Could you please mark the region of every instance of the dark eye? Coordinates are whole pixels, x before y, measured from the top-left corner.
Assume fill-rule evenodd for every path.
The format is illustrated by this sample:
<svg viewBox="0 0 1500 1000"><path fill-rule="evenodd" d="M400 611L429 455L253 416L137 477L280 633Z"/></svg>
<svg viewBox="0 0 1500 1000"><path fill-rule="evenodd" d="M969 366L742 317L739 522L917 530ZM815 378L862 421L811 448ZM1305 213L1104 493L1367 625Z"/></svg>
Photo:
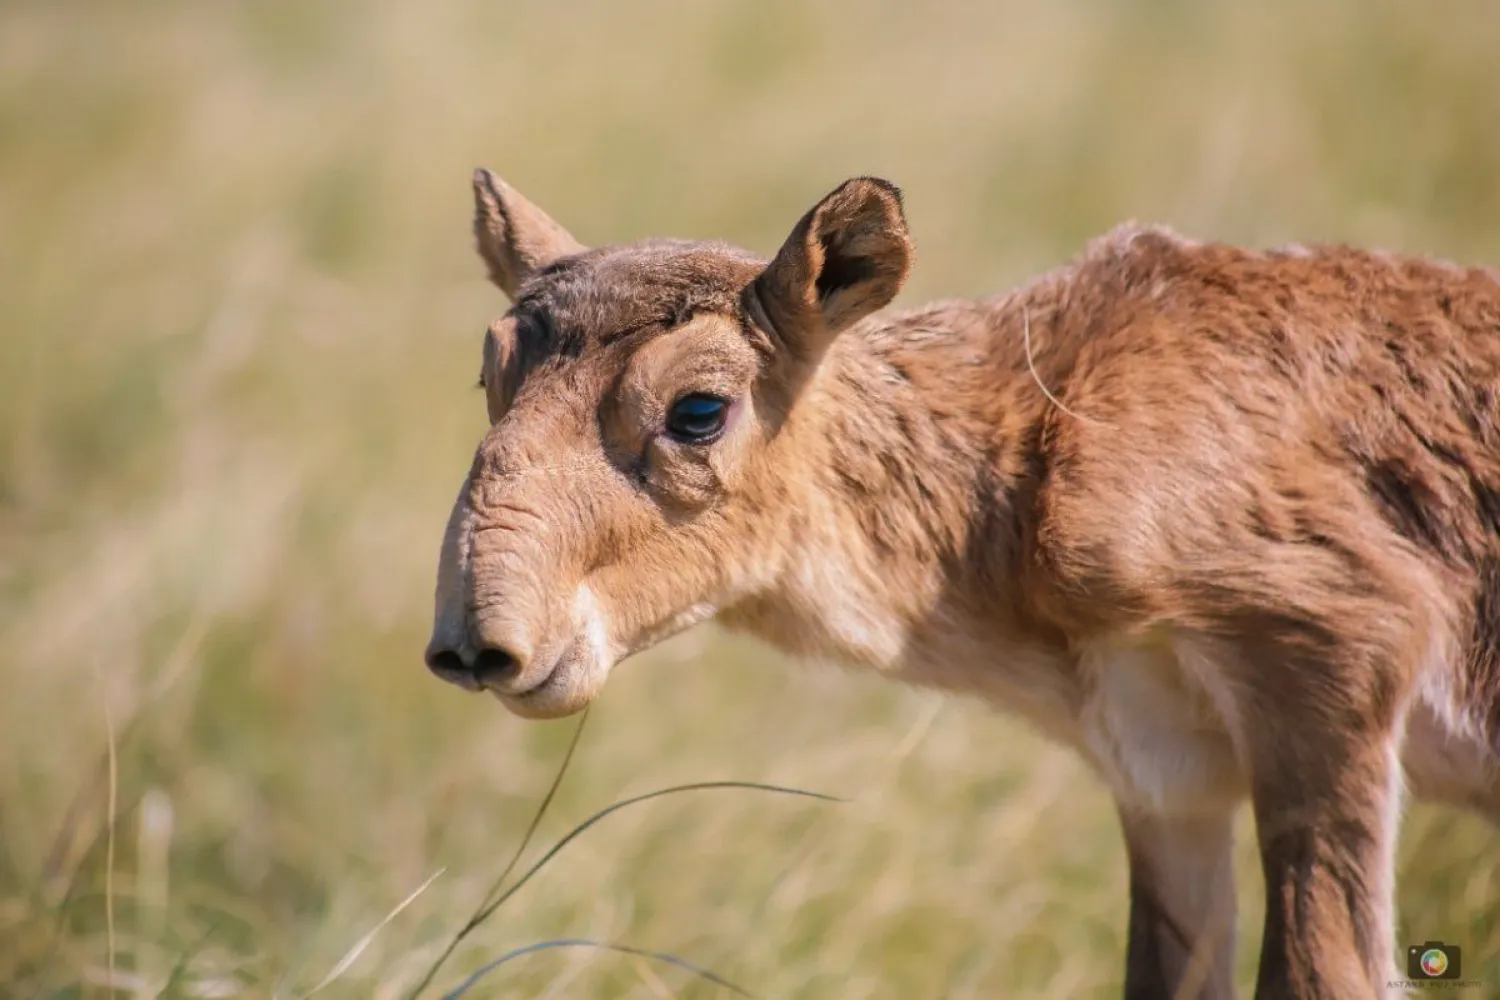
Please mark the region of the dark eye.
<svg viewBox="0 0 1500 1000"><path fill-rule="evenodd" d="M727 402L719 398L703 394L689 394L678 399L672 406L668 414L666 424L668 432L680 440L695 443L706 443L722 432L727 416Z"/></svg>

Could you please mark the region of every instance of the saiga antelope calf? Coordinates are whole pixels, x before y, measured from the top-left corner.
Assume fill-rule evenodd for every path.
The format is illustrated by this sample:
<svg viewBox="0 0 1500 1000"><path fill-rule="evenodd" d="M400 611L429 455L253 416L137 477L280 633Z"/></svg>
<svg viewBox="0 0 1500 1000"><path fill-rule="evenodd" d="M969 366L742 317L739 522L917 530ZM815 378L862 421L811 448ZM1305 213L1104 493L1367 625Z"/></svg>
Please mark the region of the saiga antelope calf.
<svg viewBox="0 0 1500 1000"><path fill-rule="evenodd" d="M1078 750L1113 791L1129 853L1131 895L1125 993L1127 997L1231 996L1234 919L1231 813L1247 795L1254 809L1268 899L1257 998L1373 997L1393 978L1393 854L1404 783L1418 794L1500 815L1500 283L1495 272L1332 246L1257 252L1188 240L1162 228L1123 227L1095 241L1074 261L1009 294L876 316L901 288L913 257L898 188L874 177L848 180L804 215L771 262L723 243L659 240L589 250L499 178L475 174L477 246L492 279L515 304L485 335L481 373L490 423L453 509L442 549L428 664L440 676L532 718L562 717L590 704L619 660L710 617L789 652L873 667L908 682L979 693Z"/></svg>

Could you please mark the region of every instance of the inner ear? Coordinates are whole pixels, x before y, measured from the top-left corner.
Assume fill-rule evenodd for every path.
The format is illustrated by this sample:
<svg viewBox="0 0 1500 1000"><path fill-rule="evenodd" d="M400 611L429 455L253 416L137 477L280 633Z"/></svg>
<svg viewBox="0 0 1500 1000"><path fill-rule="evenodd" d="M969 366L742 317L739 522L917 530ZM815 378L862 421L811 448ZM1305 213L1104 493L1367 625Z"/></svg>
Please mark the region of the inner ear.
<svg viewBox="0 0 1500 1000"><path fill-rule="evenodd" d="M754 282L754 295L772 329L768 331L797 358L815 361L838 333L890 302L897 295L909 271L912 253L899 188L879 178L861 177L846 182L820 201L797 224L769 266Z"/></svg>
<svg viewBox="0 0 1500 1000"><path fill-rule="evenodd" d="M839 233L824 234L820 239L824 263L815 282L819 302L826 306L831 295L838 291L872 279L878 274L874 260L866 256L852 256L844 252L839 245Z"/></svg>

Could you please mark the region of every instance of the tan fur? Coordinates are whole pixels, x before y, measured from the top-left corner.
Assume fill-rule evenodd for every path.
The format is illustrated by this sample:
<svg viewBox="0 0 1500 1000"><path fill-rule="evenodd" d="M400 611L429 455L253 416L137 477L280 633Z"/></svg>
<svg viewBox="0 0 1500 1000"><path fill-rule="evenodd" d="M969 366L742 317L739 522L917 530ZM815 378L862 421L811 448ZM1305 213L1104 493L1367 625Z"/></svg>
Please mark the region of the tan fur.
<svg viewBox="0 0 1500 1000"><path fill-rule="evenodd" d="M771 263L724 244L659 241L589 250L486 171L476 175L476 238L492 277L516 304L486 335L483 378L492 422L456 504L443 549L429 664L449 681L494 691L517 714L548 718L584 708L619 660L709 617L789 652L870 667L905 681L980 694L1079 750L1116 795L1132 864L1126 996L1228 996L1234 921L1229 819L1248 796L1255 813L1269 900L1257 997L1370 997L1393 976L1392 861L1404 771L1416 794L1500 815L1500 281L1489 271L1331 246L1260 252L1188 240L1162 228L1125 226L1095 241L1073 262L1010 294L875 316L899 290L912 260L898 190L872 178L850 180L805 214ZM692 392L730 401L724 432L710 443L685 443L665 431L673 403Z"/></svg>

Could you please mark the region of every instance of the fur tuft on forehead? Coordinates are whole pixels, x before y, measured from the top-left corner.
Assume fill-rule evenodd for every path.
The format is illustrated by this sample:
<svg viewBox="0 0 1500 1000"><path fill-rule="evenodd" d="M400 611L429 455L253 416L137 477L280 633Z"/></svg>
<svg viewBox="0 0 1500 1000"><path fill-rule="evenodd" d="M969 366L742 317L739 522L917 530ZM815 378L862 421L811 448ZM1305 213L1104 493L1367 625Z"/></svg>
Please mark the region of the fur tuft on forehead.
<svg viewBox="0 0 1500 1000"><path fill-rule="evenodd" d="M742 290L764 269L766 261L738 247L726 243L656 240L628 245L603 247L562 259L538 272L528 283L514 310L523 339L551 354L575 356L647 328L679 325L702 313L738 314Z"/></svg>

